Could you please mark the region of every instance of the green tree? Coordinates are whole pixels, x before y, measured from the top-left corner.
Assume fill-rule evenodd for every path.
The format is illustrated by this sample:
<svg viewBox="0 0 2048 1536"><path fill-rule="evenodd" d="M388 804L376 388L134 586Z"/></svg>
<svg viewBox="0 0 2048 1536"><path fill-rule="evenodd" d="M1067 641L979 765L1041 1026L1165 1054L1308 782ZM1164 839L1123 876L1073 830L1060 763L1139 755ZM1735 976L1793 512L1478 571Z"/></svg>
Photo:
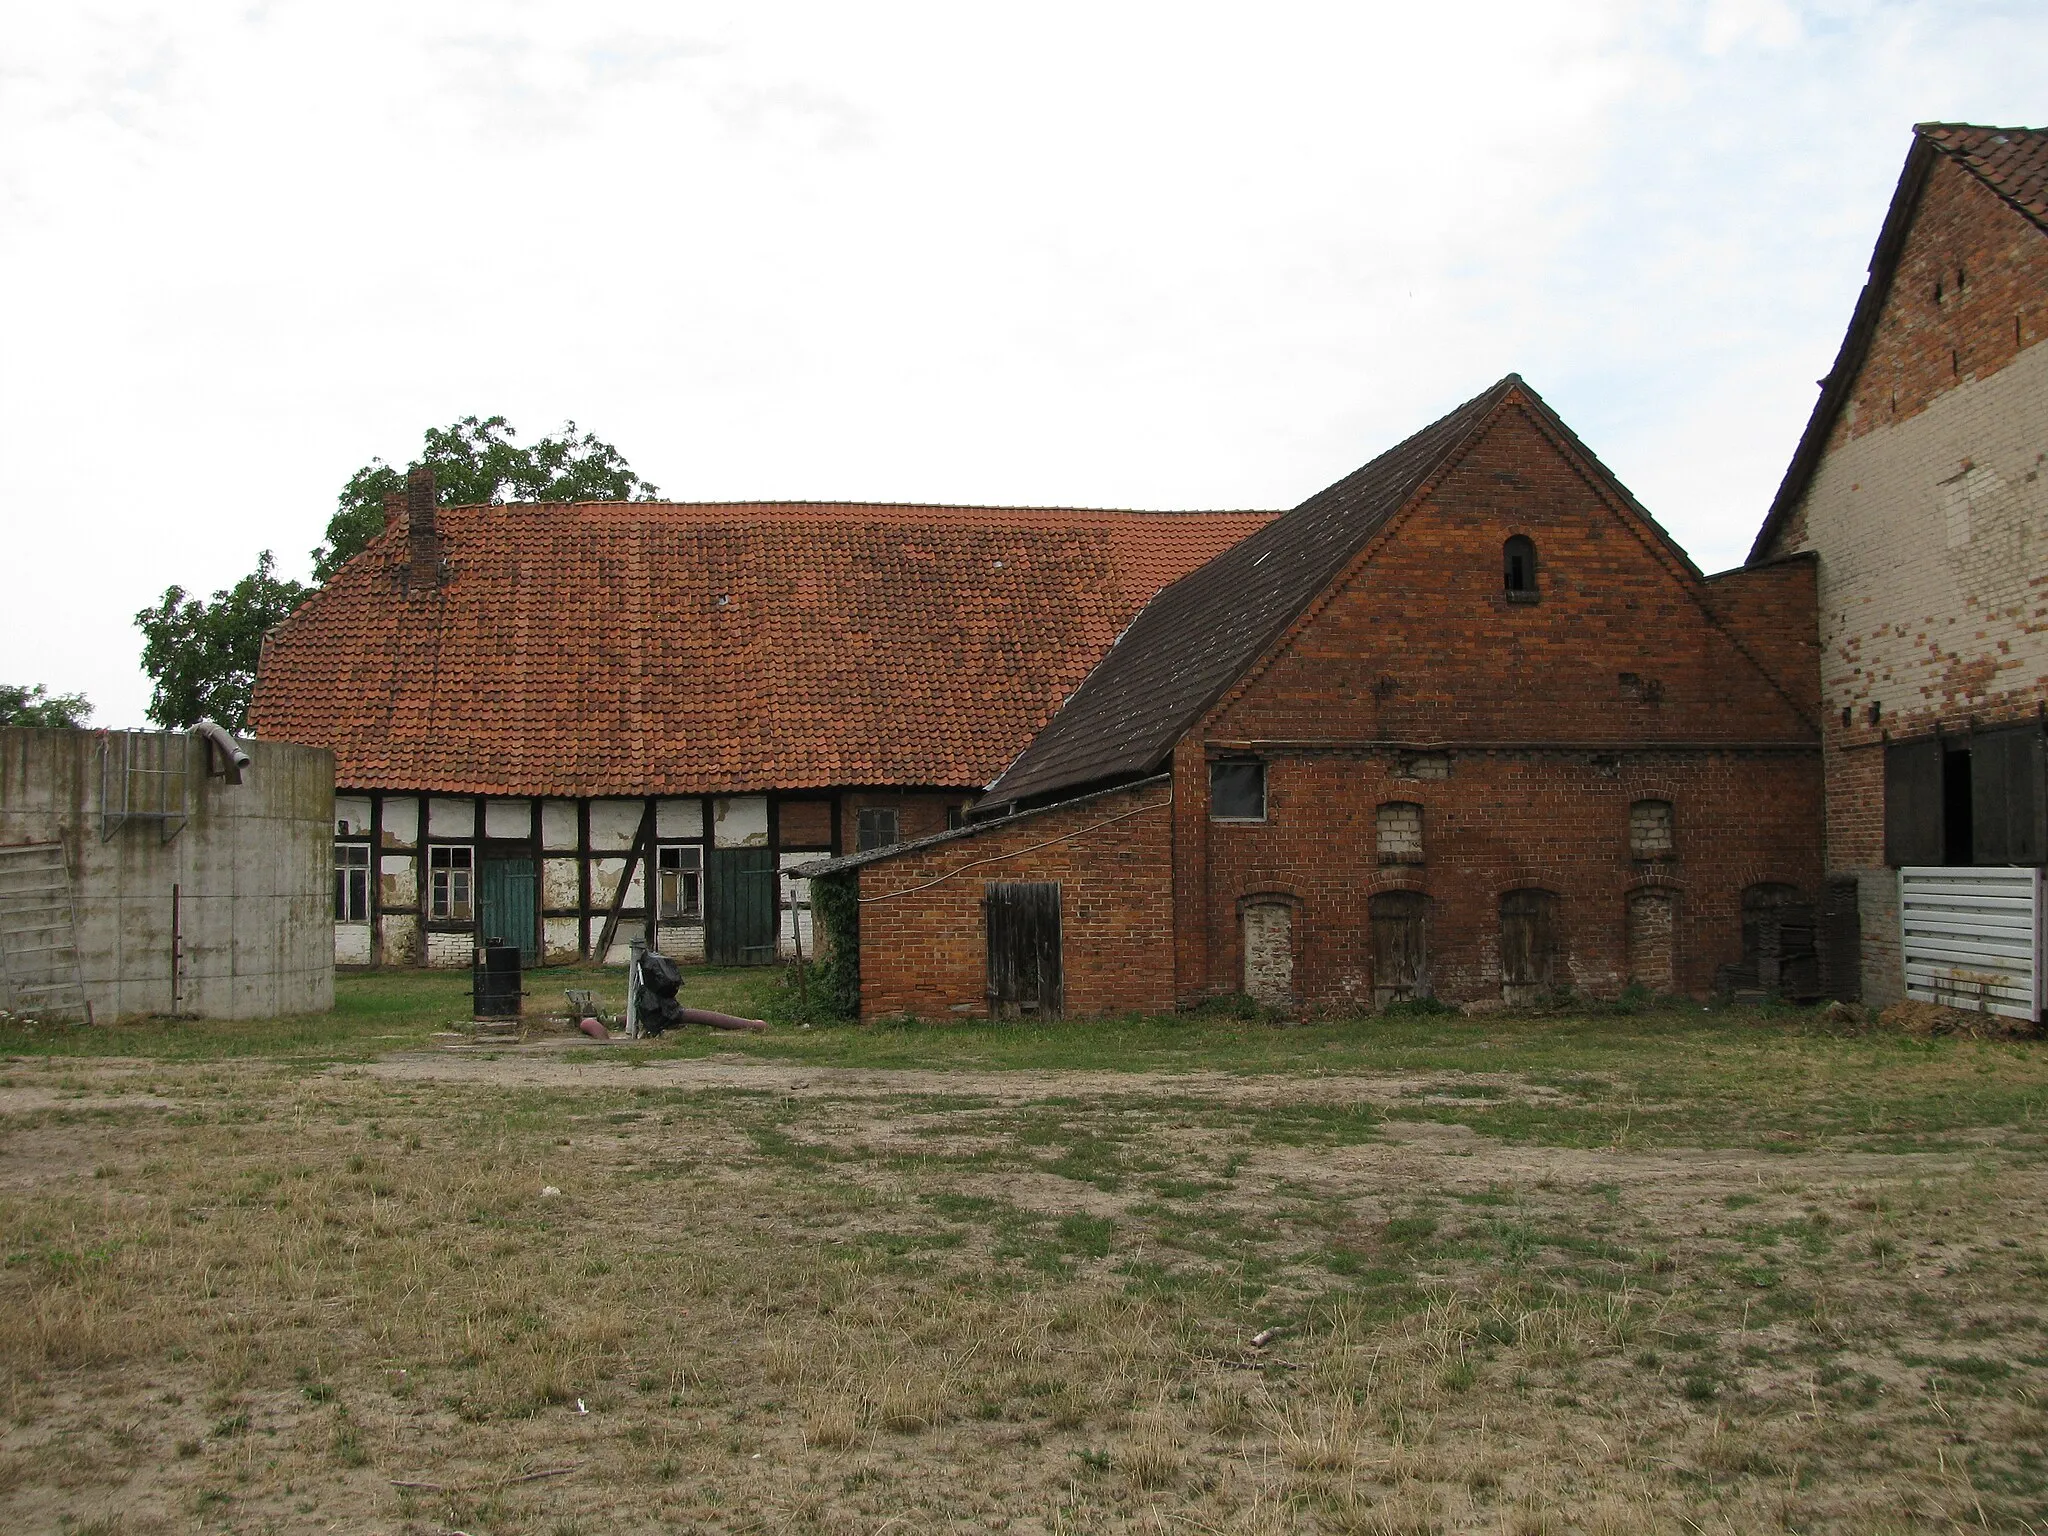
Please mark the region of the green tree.
<svg viewBox="0 0 2048 1536"><path fill-rule="evenodd" d="M264 550L254 571L233 587L215 592L210 603L188 595L178 586L169 587L158 605L139 611L134 620L146 639L141 662L156 686L147 713L160 727L183 728L210 717L234 732L244 729L264 633L288 616L312 589L274 574L272 552Z"/></svg>
<svg viewBox="0 0 2048 1536"><path fill-rule="evenodd" d="M485 505L513 501L616 501L653 499L658 488L638 476L613 446L567 422L559 433L522 447L513 440L518 435L503 416L466 417L447 427L426 430L422 454L402 470L376 458L352 475L344 486L322 542L312 553L315 582L324 583L383 528L383 504L388 493L404 491L407 470L423 466L434 469L437 506Z"/></svg>
<svg viewBox="0 0 2048 1536"><path fill-rule="evenodd" d="M42 684L26 687L0 684L0 726L59 728L72 728L83 726L92 714L92 708L83 693L50 695Z"/></svg>

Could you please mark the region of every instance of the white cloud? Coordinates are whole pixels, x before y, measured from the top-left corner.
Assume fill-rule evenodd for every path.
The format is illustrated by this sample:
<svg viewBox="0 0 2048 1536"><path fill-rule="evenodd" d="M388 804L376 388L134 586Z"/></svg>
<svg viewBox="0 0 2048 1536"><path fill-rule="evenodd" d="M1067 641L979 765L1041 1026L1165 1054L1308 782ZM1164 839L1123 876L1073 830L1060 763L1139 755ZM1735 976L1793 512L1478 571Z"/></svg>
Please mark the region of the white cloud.
<svg viewBox="0 0 2048 1536"><path fill-rule="evenodd" d="M14 18L0 67L0 409L9 602L0 606L0 679L88 690L111 722L138 719L146 695L128 617L172 581L203 590L230 583L265 545L300 570L346 474L373 455L403 461L426 426L496 410L536 434L573 415L672 495L1286 506L1512 368L1524 372L1710 568L1741 557L1835 349L1915 118L2041 121L2033 72L2048 26L2031 8L1726 1L1650 8L1610 1L1420 13L1402 6L402 5L42 9Z"/></svg>

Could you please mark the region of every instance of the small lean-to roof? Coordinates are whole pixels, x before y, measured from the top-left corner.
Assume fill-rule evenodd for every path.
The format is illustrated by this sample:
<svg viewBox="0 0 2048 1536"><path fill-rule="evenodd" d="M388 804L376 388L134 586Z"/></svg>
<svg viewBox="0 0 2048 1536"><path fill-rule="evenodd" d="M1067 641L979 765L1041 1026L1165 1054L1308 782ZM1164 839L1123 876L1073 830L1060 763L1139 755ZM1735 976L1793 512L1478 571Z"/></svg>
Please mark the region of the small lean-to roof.
<svg viewBox="0 0 2048 1536"><path fill-rule="evenodd" d="M1273 512L1152 512L850 504L692 504L627 502L463 507L437 513L447 584L406 595L407 528L389 528L268 637L250 717L258 734L332 749L339 786L516 795L684 794L862 785L974 786L988 782L1046 720L1156 591L1273 520Z"/></svg>
<svg viewBox="0 0 2048 1536"><path fill-rule="evenodd" d="M1170 774L1115 786L1024 809L917 838L864 851L826 858L789 868L785 873L800 878L827 877L950 842L976 838L1055 811L1064 810L1111 795L1171 784Z"/></svg>
<svg viewBox="0 0 2048 1536"><path fill-rule="evenodd" d="M1453 458L1512 391L1542 407L1534 393L1514 373L1284 515L1158 594L1070 700L987 792L995 803L1032 798L1074 786L1153 771L1163 763L1177 740L1344 568L1383 524Z"/></svg>
<svg viewBox="0 0 2048 1536"><path fill-rule="evenodd" d="M1847 406L1876 331L1927 176L1942 155L1966 169L2044 234L2048 234L2048 129L1933 123L1915 125L1914 140L1875 245L1864 285L1837 356L1750 552L1750 564L1769 559L1780 529L1804 497L1842 410Z"/></svg>

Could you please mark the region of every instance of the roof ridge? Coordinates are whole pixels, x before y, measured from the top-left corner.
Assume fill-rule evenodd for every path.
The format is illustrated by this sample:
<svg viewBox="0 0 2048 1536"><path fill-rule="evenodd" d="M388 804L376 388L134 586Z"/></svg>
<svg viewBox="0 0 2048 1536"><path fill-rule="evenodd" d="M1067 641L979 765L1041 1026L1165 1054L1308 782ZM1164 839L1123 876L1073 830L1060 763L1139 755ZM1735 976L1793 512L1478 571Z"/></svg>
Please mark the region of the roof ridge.
<svg viewBox="0 0 2048 1536"><path fill-rule="evenodd" d="M1148 603L1041 731L988 789L993 798L1025 799L1079 784L1152 771L1178 738L1285 630L1447 458L1451 458L1511 392L1528 387L1512 372L1167 587Z"/></svg>
<svg viewBox="0 0 2048 1536"><path fill-rule="evenodd" d="M957 503L806 499L721 501L717 500L683 501L663 498L639 500L528 501L460 503L438 509L442 513L463 511L569 509L591 507L705 510L774 509L829 509L923 512L1057 513L1066 515L1156 517L1280 516L1285 508L1169 508L1095 507L1043 504Z"/></svg>

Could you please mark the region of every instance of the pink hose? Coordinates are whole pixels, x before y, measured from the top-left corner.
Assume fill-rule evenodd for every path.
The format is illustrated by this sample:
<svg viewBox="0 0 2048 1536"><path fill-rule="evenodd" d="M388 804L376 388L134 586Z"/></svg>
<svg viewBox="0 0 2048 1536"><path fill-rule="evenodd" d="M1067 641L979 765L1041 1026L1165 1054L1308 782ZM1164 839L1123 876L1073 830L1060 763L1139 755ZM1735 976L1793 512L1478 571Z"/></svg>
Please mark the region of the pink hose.
<svg viewBox="0 0 2048 1536"><path fill-rule="evenodd" d="M716 1029L727 1030L764 1031L769 1027L766 1021L740 1017L713 1011L688 1008L683 1008L680 1015L685 1022L703 1025Z"/></svg>

